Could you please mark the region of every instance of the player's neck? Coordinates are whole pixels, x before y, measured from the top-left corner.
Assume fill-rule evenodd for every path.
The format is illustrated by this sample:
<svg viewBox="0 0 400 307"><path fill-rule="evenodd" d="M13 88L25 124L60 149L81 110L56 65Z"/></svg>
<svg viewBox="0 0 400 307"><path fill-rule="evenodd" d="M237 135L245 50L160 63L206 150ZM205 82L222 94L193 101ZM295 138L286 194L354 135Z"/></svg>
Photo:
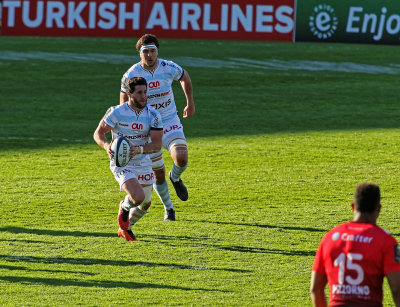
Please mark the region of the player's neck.
<svg viewBox="0 0 400 307"><path fill-rule="evenodd" d="M354 212L353 222L364 223L376 224L377 218L374 214L362 213L358 212Z"/></svg>
<svg viewBox="0 0 400 307"><path fill-rule="evenodd" d="M157 68L158 64L158 60L157 58L154 65L150 67L151 66L148 66L142 62L141 61L141 66L146 70L150 71L154 71Z"/></svg>
<svg viewBox="0 0 400 307"><path fill-rule="evenodd" d="M130 108L137 113L139 113L145 108L138 108L138 107L133 105L131 102L132 101L128 101L127 103Z"/></svg>

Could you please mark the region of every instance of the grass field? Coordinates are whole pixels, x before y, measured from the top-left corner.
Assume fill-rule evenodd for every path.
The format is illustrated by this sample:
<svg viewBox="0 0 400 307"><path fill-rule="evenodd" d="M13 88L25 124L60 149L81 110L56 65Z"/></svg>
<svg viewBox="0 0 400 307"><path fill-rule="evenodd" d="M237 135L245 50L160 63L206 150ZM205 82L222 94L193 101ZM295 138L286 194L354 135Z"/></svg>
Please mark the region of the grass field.
<svg viewBox="0 0 400 307"><path fill-rule="evenodd" d="M115 306L120 305L245 306L309 306L309 278L315 250L324 233L337 224L351 219L350 203L355 185L366 180L381 185L383 210L378 223L400 240L399 207L399 184L400 90L398 83L400 72L398 47L371 45L161 40L160 58L173 59L189 71L194 86L196 113L193 118L183 120L190 153L189 167L183 177L191 196L186 204L170 193L177 212L177 222L163 222L163 207L154 192L151 210L134 228L138 243L125 242L118 237L116 220L119 201L124 197L108 168L107 155L92 140L93 131L109 106L118 104L120 80L123 72L139 59L134 52L135 40L115 39L0 37L0 183L0 306ZM177 83L174 89L181 117L184 104L182 91ZM393 306L389 288L385 282L384 306ZM167 171L171 170L171 159L165 154Z"/></svg>

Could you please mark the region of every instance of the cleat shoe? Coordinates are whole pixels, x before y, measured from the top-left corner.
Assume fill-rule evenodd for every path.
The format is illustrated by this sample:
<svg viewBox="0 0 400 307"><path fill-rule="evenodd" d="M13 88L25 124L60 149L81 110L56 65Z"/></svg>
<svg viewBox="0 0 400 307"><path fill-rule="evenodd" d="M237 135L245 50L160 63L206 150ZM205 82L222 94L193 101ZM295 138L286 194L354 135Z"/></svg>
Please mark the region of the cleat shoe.
<svg viewBox="0 0 400 307"><path fill-rule="evenodd" d="M170 209L165 209L164 221L175 221L175 212L174 208L168 208Z"/></svg>
<svg viewBox="0 0 400 307"><path fill-rule="evenodd" d="M128 240L126 241L137 241L136 237L135 236L131 230L124 230L120 228L119 227L118 234L121 238Z"/></svg>
<svg viewBox="0 0 400 307"><path fill-rule="evenodd" d="M121 201L118 216L118 223L119 227L123 230L128 230L130 222L129 219L129 211L124 210L121 206L123 201Z"/></svg>
<svg viewBox="0 0 400 307"><path fill-rule="evenodd" d="M177 195L182 201L186 201L188 198L188 192L186 187L180 178L179 181L175 182L172 180L171 174L171 170L169 173L169 177L173 185Z"/></svg>

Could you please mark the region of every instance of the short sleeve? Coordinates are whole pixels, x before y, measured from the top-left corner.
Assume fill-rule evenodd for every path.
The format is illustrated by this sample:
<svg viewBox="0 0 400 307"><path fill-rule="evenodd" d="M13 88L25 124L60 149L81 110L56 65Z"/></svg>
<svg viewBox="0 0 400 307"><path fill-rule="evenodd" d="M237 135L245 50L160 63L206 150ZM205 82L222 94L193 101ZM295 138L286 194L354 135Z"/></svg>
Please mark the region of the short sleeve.
<svg viewBox="0 0 400 307"><path fill-rule="evenodd" d="M121 81L121 86L120 91L124 93L126 93L125 84L126 86L127 81L129 81L128 78L128 73L125 73L122 78Z"/></svg>
<svg viewBox="0 0 400 307"><path fill-rule="evenodd" d="M400 250L397 241L391 236L389 236L385 243L384 248L383 257L384 275L386 275L393 272L400 271Z"/></svg>
<svg viewBox="0 0 400 307"><path fill-rule="evenodd" d="M324 263L323 254L323 244L324 240L322 240L317 250L314 261L312 269L312 271L314 271L317 273L324 275L326 275L325 267Z"/></svg>
<svg viewBox="0 0 400 307"><path fill-rule="evenodd" d="M116 126L117 121L114 110L115 108L115 106L113 106L108 109L103 118L103 121L108 125L113 128Z"/></svg>
<svg viewBox="0 0 400 307"><path fill-rule="evenodd" d="M174 80L179 80L183 77L184 71L184 70L182 67L175 63L171 61L166 61L166 65L169 67L172 74L173 81Z"/></svg>

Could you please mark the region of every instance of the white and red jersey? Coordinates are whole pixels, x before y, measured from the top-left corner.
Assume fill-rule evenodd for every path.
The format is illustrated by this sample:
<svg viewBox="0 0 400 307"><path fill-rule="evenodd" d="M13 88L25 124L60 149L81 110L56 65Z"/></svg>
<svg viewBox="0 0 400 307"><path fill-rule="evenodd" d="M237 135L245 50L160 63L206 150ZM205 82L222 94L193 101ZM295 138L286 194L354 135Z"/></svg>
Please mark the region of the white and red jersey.
<svg viewBox="0 0 400 307"><path fill-rule="evenodd" d="M392 272L400 271L400 259L397 242L391 235L377 225L369 223L357 222L352 221L338 226L328 232L321 241L314 260L313 271L327 276L330 289L330 306L344 305L359 306L382 306L383 295L382 290L383 280L384 276Z"/></svg>
<svg viewBox="0 0 400 307"><path fill-rule="evenodd" d="M160 59L158 59L158 63L156 69L153 71L149 71L143 68L140 62L135 64L131 67L128 70L123 76L121 82L121 92L126 93L125 85L128 80L134 77L141 77L145 78L148 84L147 88L148 104L161 113L163 122L167 122L173 119L177 115L177 111L172 88L172 82L175 80L179 80L183 77L184 71L182 67L171 61Z"/></svg>
<svg viewBox="0 0 400 307"><path fill-rule="evenodd" d="M103 118L104 122L111 127L112 138L114 139L118 136L124 136L134 145L138 146L147 144L149 142L151 129L161 130L163 129L163 125L160 114L150 106L146 105L144 109L139 112L133 110L126 102L124 104L109 108L104 117ZM146 154L140 154L142 155L137 155L130 160L129 164L135 164L145 159L149 160L149 156Z"/></svg>

